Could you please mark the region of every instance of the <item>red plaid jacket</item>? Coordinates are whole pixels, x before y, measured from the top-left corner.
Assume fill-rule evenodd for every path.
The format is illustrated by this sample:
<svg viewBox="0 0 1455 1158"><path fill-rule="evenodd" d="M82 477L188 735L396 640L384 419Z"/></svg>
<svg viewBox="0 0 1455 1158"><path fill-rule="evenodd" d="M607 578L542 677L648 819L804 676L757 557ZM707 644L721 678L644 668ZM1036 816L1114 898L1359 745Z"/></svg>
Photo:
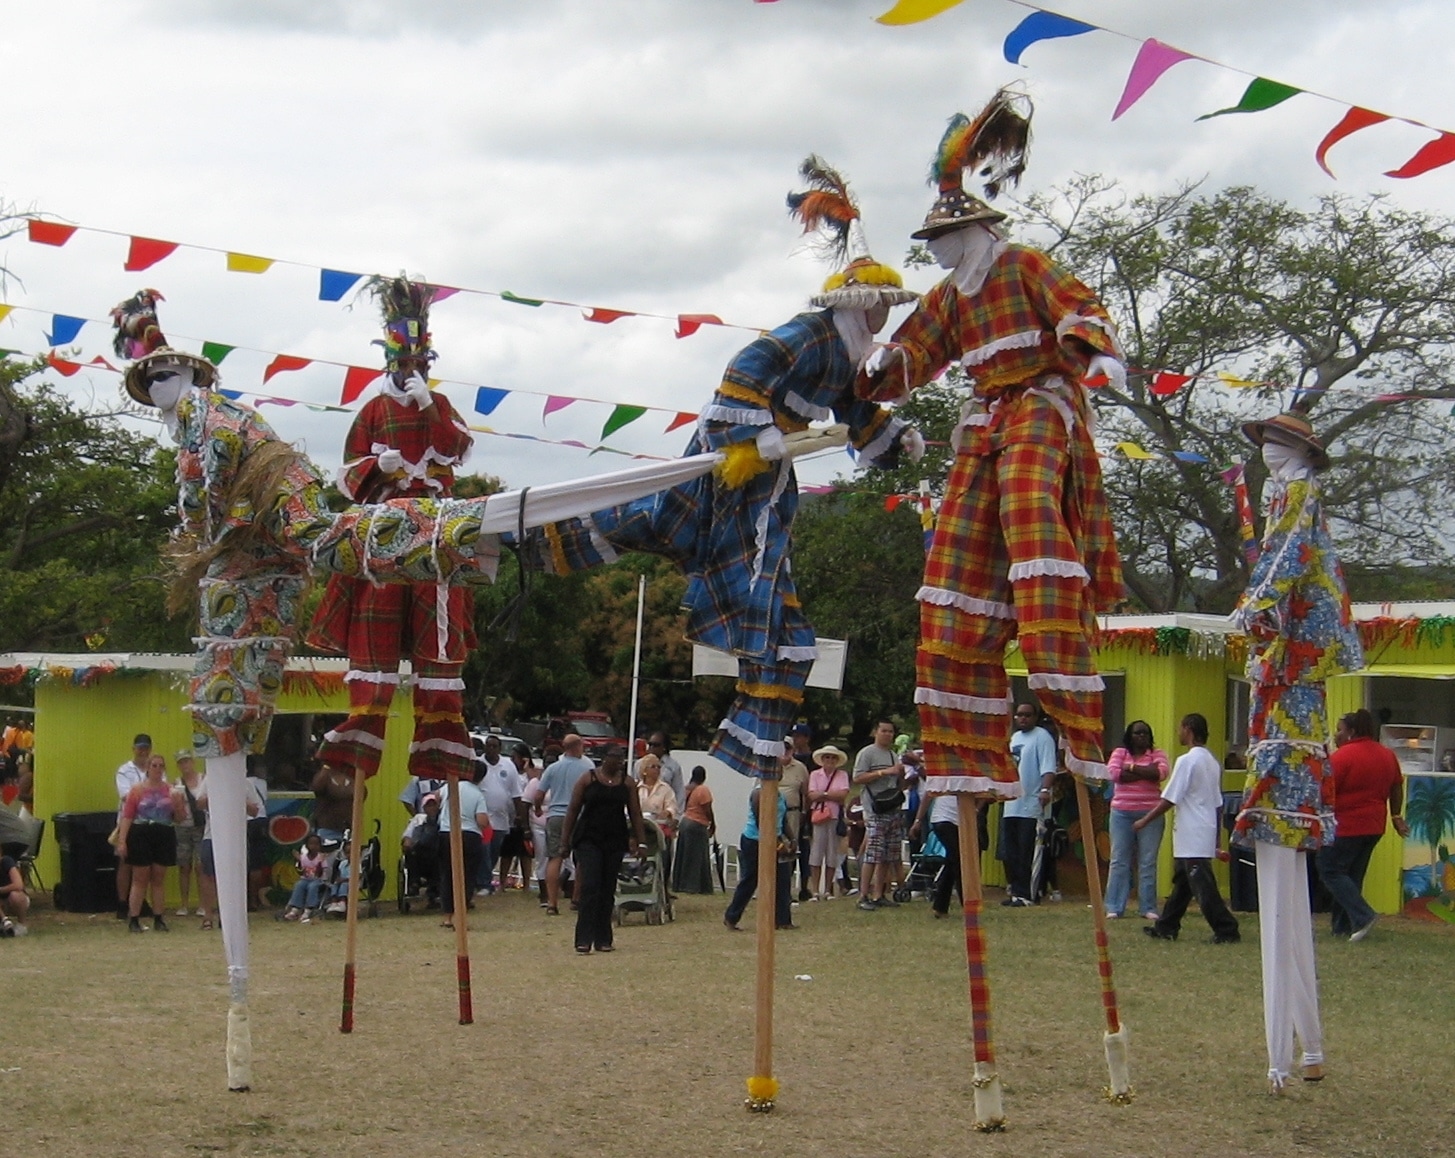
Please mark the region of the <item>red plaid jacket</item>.
<svg viewBox="0 0 1455 1158"><path fill-rule="evenodd" d="M472 445L471 435L445 395L434 391L434 404L422 413L410 402L401 402L386 389L369 400L356 416L347 436L344 449L345 460L337 479L341 492L356 503L376 503L402 497L447 497L453 492L454 468L466 462ZM378 455L391 448L402 453L405 467L389 476L378 470Z"/></svg>

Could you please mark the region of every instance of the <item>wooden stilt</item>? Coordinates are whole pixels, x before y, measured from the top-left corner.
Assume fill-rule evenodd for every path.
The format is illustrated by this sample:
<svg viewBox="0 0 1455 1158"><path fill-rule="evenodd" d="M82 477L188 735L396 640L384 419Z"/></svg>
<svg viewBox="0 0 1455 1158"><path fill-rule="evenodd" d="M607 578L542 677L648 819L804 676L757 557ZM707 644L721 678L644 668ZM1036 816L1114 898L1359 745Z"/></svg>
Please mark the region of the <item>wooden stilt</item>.
<svg viewBox="0 0 1455 1158"><path fill-rule="evenodd" d="M355 771L353 776L350 830L348 852L349 876L347 885L346 934L343 997L340 1030L344 1034L352 1033L354 1026L354 1011L358 910L358 901L361 884L360 857L363 806L366 790L363 777Z"/></svg>
<svg viewBox="0 0 1455 1158"><path fill-rule="evenodd" d="M465 879L464 868L462 826L458 787L459 780L451 783L449 794L451 876L454 907L452 918L456 946L457 980L459 999L459 1025L470 1025L473 1021L470 967L467 926L469 886Z"/></svg>
<svg viewBox="0 0 1455 1158"><path fill-rule="evenodd" d="M1127 1033L1120 1020L1107 932L1105 910L1100 882L1098 857L1089 797L1084 779L1079 775L1074 777L1090 900L1093 916L1103 1006L1107 1028L1104 1039L1111 1083L1104 1092L1108 1100L1122 1104L1129 1103L1133 1095L1128 1076Z"/></svg>
<svg viewBox="0 0 1455 1158"><path fill-rule="evenodd" d="M777 825L779 786L777 779L762 779L759 784L758 811L759 852L758 867L756 931L757 963L756 982L754 1072L748 1083L747 1107L754 1112L768 1112L773 1109L779 1085L772 1075L775 935L776 931Z"/></svg>
<svg viewBox="0 0 1455 1158"><path fill-rule="evenodd" d="M981 877L977 801L969 794L957 794L960 866L974 1059L974 1126L980 1132L997 1132L1005 1129L1002 1088L995 1061L991 1019L991 997L986 967L987 951L981 920L983 897Z"/></svg>

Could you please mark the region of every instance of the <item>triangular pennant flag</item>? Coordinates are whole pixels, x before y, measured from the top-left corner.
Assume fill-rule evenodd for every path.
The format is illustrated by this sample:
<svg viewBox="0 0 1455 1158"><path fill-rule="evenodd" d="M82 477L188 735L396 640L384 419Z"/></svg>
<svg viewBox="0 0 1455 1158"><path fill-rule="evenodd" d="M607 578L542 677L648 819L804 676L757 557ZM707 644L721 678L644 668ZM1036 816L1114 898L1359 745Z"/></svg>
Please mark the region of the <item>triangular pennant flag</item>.
<svg viewBox="0 0 1455 1158"><path fill-rule="evenodd" d="M124 265L124 270L130 272L143 271L172 254L179 247L179 243L136 236L130 238L128 255Z"/></svg>
<svg viewBox="0 0 1455 1158"><path fill-rule="evenodd" d="M341 394L340 403L346 406L357 400L367 386L381 375L382 371L376 368L349 366L346 372Z"/></svg>
<svg viewBox="0 0 1455 1158"><path fill-rule="evenodd" d="M1095 374L1089 374L1081 379L1081 385L1091 388L1099 388L1109 385L1110 380L1108 376L1105 372L1099 372Z"/></svg>
<svg viewBox="0 0 1455 1158"><path fill-rule="evenodd" d="M1159 457L1147 451L1139 445L1130 441L1118 443L1116 449L1128 459L1142 461L1154 460Z"/></svg>
<svg viewBox="0 0 1455 1158"><path fill-rule="evenodd" d="M601 437L605 439L620 429L642 417L647 411L647 407L619 404L615 408L603 427Z"/></svg>
<svg viewBox="0 0 1455 1158"><path fill-rule="evenodd" d="M586 321L608 324L623 317L635 316L632 312L593 307L589 307L584 310L584 317Z"/></svg>
<svg viewBox="0 0 1455 1158"><path fill-rule="evenodd" d="M87 322L87 318L53 314L51 331L46 335L48 345L54 347L64 345L73 341Z"/></svg>
<svg viewBox="0 0 1455 1158"><path fill-rule="evenodd" d="M80 363L70 360L61 358L52 353L46 356L46 363L63 376L68 377L72 376L84 367Z"/></svg>
<svg viewBox="0 0 1455 1158"><path fill-rule="evenodd" d="M1256 381L1243 379L1223 371L1218 371L1216 376L1221 383L1231 388L1240 389L1253 388L1263 384Z"/></svg>
<svg viewBox="0 0 1455 1158"><path fill-rule="evenodd" d="M91 359L88 365L98 365L114 372L120 372L117 367L113 365L102 356L98 355Z"/></svg>
<svg viewBox="0 0 1455 1158"><path fill-rule="evenodd" d="M1261 112L1280 104L1303 91L1297 88L1259 77L1249 83L1237 105L1224 108L1195 118L1201 121L1228 114Z"/></svg>
<svg viewBox="0 0 1455 1158"><path fill-rule="evenodd" d="M228 252L226 256L226 267L228 271L258 274L266 272L274 263L274 259L260 257L238 253Z"/></svg>
<svg viewBox="0 0 1455 1158"><path fill-rule="evenodd" d="M257 405L271 404L286 407L292 407L298 403L294 400L276 397L264 397L259 399Z"/></svg>
<svg viewBox="0 0 1455 1158"><path fill-rule="evenodd" d="M704 325L723 325L722 320L715 315L707 314L680 314L677 319L676 337L680 339L693 335Z"/></svg>
<svg viewBox="0 0 1455 1158"><path fill-rule="evenodd" d="M1170 396L1191 380L1193 376L1163 371L1156 374L1150 386L1151 393L1159 397Z"/></svg>
<svg viewBox="0 0 1455 1158"><path fill-rule="evenodd" d="M959 4L962 0L897 0L893 7L876 18L878 23L894 26L908 25L928 20Z"/></svg>
<svg viewBox="0 0 1455 1158"><path fill-rule="evenodd" d="M886 512L893 512L901 503L905 501L906 496L901 494L892 494L885 497L883 505Z"/></svg>
<svg viewBox="0 0 1455 1158"><path fill-rule="evenodd" d="M31 242L55 246L64 246L71 238L79 227L44 221L32 218L27 221L28 237Z"/></svg>
<svg viewBox="0 0 1455 1158"><path fill-rule="evenodd" d="M1388 116L1358 107L1351 107L1340 121L1322 140L1316 150L1316 162L1330 177L1334 176L1326 161L1326 155L1333 145L1360 130L1390 119Z"/></svg>
<svg viewBox="0 0 1455 1158"><path fill-rule="evenodd" d="M347 292L362 278L363 274L321 268L320 275L319 301L340 301Z"/></svg>
<svg viewBox="0 0 1455 1158"><path fill-rule="evenodd" d="M225 397L235 401L240 400L243 396L243 392L239 390L227 389L220 389L216 391Z"/></svg>
<svg viewBox="0 0 1455 1158"><path fill-rule="evenodd" d="M544 300L524 297L513 293L509 291L502 291L500 296L503 300L531 307L539 307L544 304Z"/></svg>
<svg viewBox="0 0 1455 1158"><path fill-rule="evenodd" d="M1455 133L1442 131L1434 140L1428 142L1398 169L1386 172L1385 176L1398 179L1405 179L1415 177L1455 161Z"/></svg>
<svg viewBox="0 0 1455 1158"><path fill-rule="evenodd" d="M1182 451L1172 451L1171 456L1176 460L1188 463L1199 464L1206 464L1211 461L1204 456L1192 452Z"/></svg>
<svg viewBox="0 0 1455 1158"><path fill-rule="evenodd" d="M665 429L663 433L669 433L689 424L696 422L698 415L694 413L686 412L678 412Z"/></svg>
<svg viewBox="0 0 1455 1158"><path fill-rule="evenodd" d="M460 290L456 287L432 284L431 289L433 290L432 303L439 303L457 294Z"/></svg>
<svg viewBox="0 0 1455 1158"><path fill-rule="evenodd" d="M1222 481L1228 485L1235 485L1242 481L1244 470L1243 464L1239 463L1235 463L1219 473Z"/></svg>
<svg viewBox="0 0 1455 1158"><path fill-rule="evenodd" d="M14 308L12 305L0 304L0 321L2 321L10 315Z"/></svg>
<svg viewBox="0 0 1455 1158"><path fill-rule="evenodd" d="M552 395L548 397L543 407L542 418L543 422L549 415L565 408L574 402L575 398Z"/></svg>
<svg viewBox="0 0 1455 1158"><path fill-rule="evenodd" d="M1036 11L1027 16L1006 38L1003 47L1005 59L1012 64L1019 64L1023 52L1034 43L1044 40L1076 36L1096 30L1094 26L1052 12Z"/></svg>
<svg viewBox="0 0 1455 1158"><path fill-rule="evenodd" d="M225 358L236 348L233 346L211 341L204 341L202 349L202 357L214 365L220 365Z"/></svg>
<svg viewBox="0 0 1455 1158"><path fill-rule="evenodd" d="M478 387L474 407L477 413L486 416L490 415L511 392L504 389L485 387Z"/></svg>
<svg viewBox="0 0 1455 1158"><path fill-rule="evenodd" d="M1149 90L1164 73L1180 62L1196 58L1192 55L1154 39L1147 39L1141 46L1128 77L1121 97L1112 116L1112 120L1118 119Z"/></svg>
<svg viewBox="0 0 1455 1158"><path fill-rule="evenodd" d="M294 371L304 368L311 364L313 360L284 354L278 354L264 371L263 382L267 382L278 373Z"/></svg>

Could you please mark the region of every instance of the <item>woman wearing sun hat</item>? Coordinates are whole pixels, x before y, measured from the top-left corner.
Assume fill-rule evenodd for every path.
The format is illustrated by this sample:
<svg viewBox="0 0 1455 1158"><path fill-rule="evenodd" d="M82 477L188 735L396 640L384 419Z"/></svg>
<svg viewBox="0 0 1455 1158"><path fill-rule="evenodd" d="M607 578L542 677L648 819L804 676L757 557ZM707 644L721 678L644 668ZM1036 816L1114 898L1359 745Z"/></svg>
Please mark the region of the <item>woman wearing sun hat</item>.
<svg viewBox="0 0 1455 1158"><path fill-rule="evenodd" d="M811 773L808 788L809 807L813 833L810 853L811 879L817 887L813 900L828 900L833 898L833 883L839 867L839 827L850 786L848 774L845 770L847 755L834 745L826 745L813 752L813 760L820 766Z"/></svg>

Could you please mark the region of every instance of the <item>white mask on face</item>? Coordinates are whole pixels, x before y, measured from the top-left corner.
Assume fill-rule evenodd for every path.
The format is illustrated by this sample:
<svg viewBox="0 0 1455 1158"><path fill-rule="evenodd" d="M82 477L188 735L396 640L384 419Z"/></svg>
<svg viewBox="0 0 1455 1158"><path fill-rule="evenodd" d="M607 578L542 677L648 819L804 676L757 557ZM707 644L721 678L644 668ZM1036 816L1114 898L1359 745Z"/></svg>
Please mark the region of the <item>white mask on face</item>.
<svg viewBox="0 0 1455 1158"><path fill-rule="evenodd" d="M1312 464L1304 451L1300 449L1281 445L1271 441L1265 441L1262 450L1263 457L1273 479L1277 482L1286 483L1300 479L1312 478L1314 471Z"/></svg>
<svg viewBox="0 0 1455 1158"><path fill-rule="evenodd" d="M195 375L192 368L179 363L159 362L148 368L146 375L147 392L153 404L160 412L163 421L174 440L178 439L180 429L176 412L177 405L183 393L195 384Z"/></svg>
<svg viewBox="0 0 1455 1158"><path fill-rule="evenodd" d="M974 224L928 240L925 246L941 267L952 271L951 276L958 290L966 294L973 294L979 291L991 267L1003 248L1004 242L998 231L984 224Z"/></svg>

